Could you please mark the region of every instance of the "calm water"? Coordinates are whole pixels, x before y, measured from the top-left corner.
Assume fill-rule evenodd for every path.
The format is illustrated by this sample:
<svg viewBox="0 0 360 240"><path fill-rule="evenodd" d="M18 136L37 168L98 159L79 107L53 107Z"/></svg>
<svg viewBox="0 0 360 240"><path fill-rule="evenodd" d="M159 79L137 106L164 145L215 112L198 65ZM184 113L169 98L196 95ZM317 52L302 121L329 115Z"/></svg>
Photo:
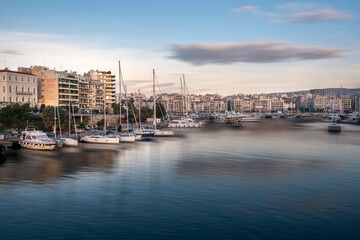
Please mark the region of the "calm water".
<svg viewBox="0 0 360 240"><path fill-rule="evenodd" d="M295 124L291 122L273 119L262 123L249 123L241 128L235 129L211 125L205 128L180 131L180 137L159 139L118 146L108 146L83 144L80 149L64 148L57 152L41 152L22 149L9 155L7 162L0 167L0 239L199 239L263 239L360 239L360 126L345 125L342 134L329 134L325 129L328 124L318 123Z"/></svg>

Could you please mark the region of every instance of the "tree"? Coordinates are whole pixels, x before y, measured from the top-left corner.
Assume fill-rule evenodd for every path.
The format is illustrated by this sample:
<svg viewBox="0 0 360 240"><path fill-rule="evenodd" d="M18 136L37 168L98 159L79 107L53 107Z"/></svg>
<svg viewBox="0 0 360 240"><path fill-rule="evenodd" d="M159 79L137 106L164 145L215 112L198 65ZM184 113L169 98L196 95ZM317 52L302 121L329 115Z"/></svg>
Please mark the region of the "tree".
<svg viewBox="0 0 360 240"><path fill-rule="evenodd" d="M52 106L46 106L42 113L42 117L44 126L46 129L47 130L51 130L54 126L54 107ZM65 130L68 129L69 126L68 121L69 113L66 107L64 108L60 107L57 112L56 114L57 116L57 120L56 124L58 129L59 121L60 119L61 129L61 130ZM59 112L59 117L58 115Z"/></svg>
<svg viewBox="0 0 360 240"><path fill-rule="evenodd" d="M16 103L11 105L10 105L2 109L0 113L0 122L4 127L15 128L19 128L23 129L26 128L28 122L30 122L35 118L29 114L32 110L29 103L24 104L20 104Z"/></svg>
<svg viewBox="0 0 360 240"><path fill-rule="evenodd" d="M42 113L42 112L45 108L46 107L45 104L41 104L40 109L40 113Z"/></svg>

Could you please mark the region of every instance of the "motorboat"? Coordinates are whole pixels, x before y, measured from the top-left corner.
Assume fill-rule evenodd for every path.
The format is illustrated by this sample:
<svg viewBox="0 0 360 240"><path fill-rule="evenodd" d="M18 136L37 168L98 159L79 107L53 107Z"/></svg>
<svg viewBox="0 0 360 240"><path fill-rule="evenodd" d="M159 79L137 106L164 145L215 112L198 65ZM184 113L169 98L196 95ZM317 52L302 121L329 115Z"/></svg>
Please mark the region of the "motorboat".
<svg viewBox="0 0 360 240"><path fill-rule="evenodd" d="M25 131L21 132L21 135L19 143L21 147L37 150L54 150L57 144L56 141L48 137L47 134L34 128L27 128Z"/></svg>
<svg viewBox="0 0 360 240"><path fill-rule="evenodd" d="M262 118L251 115L242 115L241 118L241 122L258 122L262 120L260 119Z"/></svg>
<svg viewBox="0 0 360 240"><path fill-rule="evenodd" d="M341 115L336 113L337 114L332 114L324 116L322 121L327 122L340 122L342 120Z"/></svg>
<svg viewBox="0 0 360 240"><path fill-rule="evenodd" d="M360 112L352 112L354 113L350 113L347 117L347 122L350 123L359 124L360 122Z"/></svg>
<svg viewBox="0 0 360 240"><path fill-rule="evenodd" d="M191 118L188 118L184 119L178 119L172 120L168 126L168 127L185 128L195 128L203 126L201 122L196 122L192 119Z"/></svg>
<svg viewBox="0 0 360 240"><path fill-rule="evenodd" d="M139 135L144 138L145 137L153 137L155 133L153 131L145 129L136 129L138 130L134 130L134 134L135 132L136 136L140 136Z"/></svg>

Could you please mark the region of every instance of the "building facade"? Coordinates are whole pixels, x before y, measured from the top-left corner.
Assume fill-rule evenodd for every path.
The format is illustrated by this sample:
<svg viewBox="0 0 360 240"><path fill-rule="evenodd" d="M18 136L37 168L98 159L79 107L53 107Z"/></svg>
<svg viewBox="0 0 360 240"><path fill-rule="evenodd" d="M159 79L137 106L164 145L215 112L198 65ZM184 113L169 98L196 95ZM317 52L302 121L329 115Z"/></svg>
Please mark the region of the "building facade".
<svg viewBox="0 0 360 240"><path fill-rule="evenodd" d="M31 107L37 106L38 102L37 77L33 74L16 71L12 71L7 69L3 69L5 70L0 70L0 101L2 106L13 103L29 103Z"/></svg>

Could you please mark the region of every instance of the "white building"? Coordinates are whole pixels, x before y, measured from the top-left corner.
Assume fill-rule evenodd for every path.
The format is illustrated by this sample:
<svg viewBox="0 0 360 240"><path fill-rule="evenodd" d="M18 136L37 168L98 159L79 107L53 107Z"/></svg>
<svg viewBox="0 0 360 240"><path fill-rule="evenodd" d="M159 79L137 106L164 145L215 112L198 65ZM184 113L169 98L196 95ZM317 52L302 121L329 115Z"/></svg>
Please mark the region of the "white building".
<svg viewBox="0 0 360 240"><path fill-rule="evenodd" d="M31 107L37 106L38 102L37 76L28 73L13 71L6 69L2 69L4 70L0 70L0 102L2 106L6 106L7 104L16 103L30 103Z"/></svg>

